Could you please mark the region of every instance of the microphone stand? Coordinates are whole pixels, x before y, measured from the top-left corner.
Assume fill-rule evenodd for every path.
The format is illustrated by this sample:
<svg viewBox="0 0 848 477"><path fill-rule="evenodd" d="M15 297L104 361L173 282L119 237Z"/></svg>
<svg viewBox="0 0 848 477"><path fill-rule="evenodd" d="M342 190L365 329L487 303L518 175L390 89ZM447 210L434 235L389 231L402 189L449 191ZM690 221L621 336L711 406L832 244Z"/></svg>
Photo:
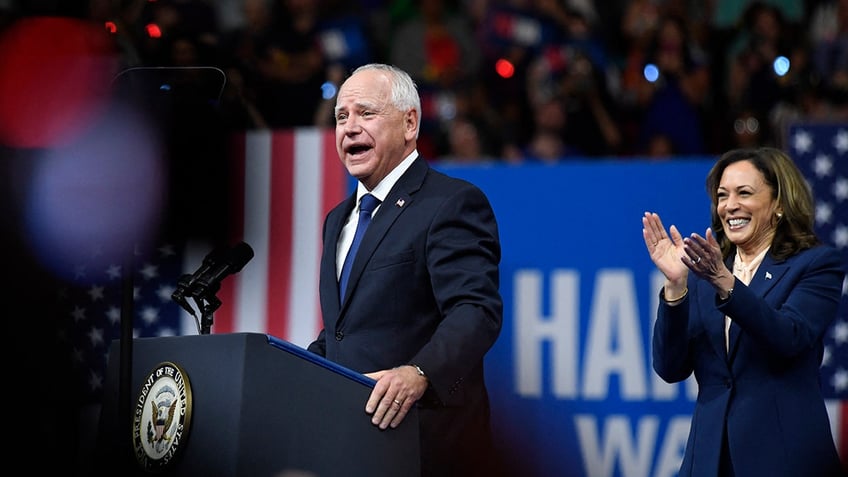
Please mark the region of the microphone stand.
<svg viewBox="0 0 848 477"><path fill-rule="evenodd" d="M192 295L196 302L199 310L201 310L201 325L200 334L209 334L213 323L213 313L222 305L221 301L216 295L220 287L220 281L214 280L210 280L205 277L201 277L194 285Z"/></svg>
<svg viewBox="0 0 848 477"><path fill-rule="evenodd" d="M193 284L190 283L191 275L185 274L180 279L176 290L172 295L172 299L180 305L185 310L193 316L198 326L198 332L202 335L210 334L213 323L213 314L222 304L221 300L215 295L220 288L220 283L206 284L206 281L199 281ZM191 298L194 303L194 307L188 302L187 298ZM198 310L200 314L198 318Z"/></svg>
<svg viewBox="0 0 848 477"><path fill-rule="evenodd" d="M201 297L202 305L198 305L201 312L201 327L200 334L209 334L213 323L213 312L221 306L221 301L213 294L210 296Z"/></svg>
<svg viewBox="0 0 848 477"><path fill-rule="evenodd" d="M220 288L222 280L228 275L239 272L242 268L254 255L253 249L247 243L241 242L225 252L220 249L215 249L206 256L200 269L193 274L184 274L178 282L177 288L172 295L172 299L193 316L197 322L198 330L201 335L210 333L213 322L213 314L222 304L216 295ZM192 298L194 306L189 303L187 298Z"/></svg>

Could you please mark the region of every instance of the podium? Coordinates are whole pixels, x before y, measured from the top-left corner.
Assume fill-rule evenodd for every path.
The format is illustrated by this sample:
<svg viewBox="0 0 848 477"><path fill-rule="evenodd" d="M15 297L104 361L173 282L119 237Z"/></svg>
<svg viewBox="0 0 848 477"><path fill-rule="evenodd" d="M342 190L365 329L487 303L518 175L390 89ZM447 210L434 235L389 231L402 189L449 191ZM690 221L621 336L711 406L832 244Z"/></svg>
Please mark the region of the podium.
<svg viewBox="0 0 848 477"><path fill-rule="evenodd" d="M381 430L372 424L363 409L375 381L276 337L258 333L229 334L133 339L130 413L122 412L118 394L120 341L111 344L97 443L97 475L115 475L297 477L418 476L420 472L417 412L414 406L398 428ZM190 407L178 409L156 423L182 417L186 427L166 437L171 444L180 442L173 454L152 461L155 465L146 465L141 442L148 445L159 437L161 426L140 424L157 404L149 401L154 394L174 396L163 391L154 392L156 378L163 369L178 370L177 385L165 386L168 392L184 383Z"/></svg>

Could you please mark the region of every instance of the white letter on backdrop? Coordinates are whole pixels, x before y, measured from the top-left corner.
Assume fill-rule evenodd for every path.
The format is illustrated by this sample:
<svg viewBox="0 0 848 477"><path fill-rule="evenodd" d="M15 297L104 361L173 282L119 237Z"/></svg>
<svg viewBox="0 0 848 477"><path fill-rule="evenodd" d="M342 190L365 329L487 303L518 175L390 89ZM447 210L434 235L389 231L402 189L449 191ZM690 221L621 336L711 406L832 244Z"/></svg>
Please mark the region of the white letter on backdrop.
<svg viewBox="0 0 848 477"><path fill-rule="evenodd" d="M579 302L578 275L572 271L555 271L551 277L550 303L551 315L545 317L542 311L544 300L543 296L542 273L536 270L519 270L514 277L514 349L517 362L514 371L519 395L540 397L542 393L543 343L548 341L551 352L550 365L553 383L553 393L559 398L575 398L577 394L577 375Z"/></svg>
<svg viewBox="0 0 848 477"><path fill-rule="evenodd" d="M628 400L644 400L647 394L647 360L645 359L643 341L645 336L640 325L632 273L628 271L618 270L599 270L596 282L594 296L590 315L583 374L584 378L583 394L586 398L605 399L608 394L609 379L617 373L621 398Z"/></svg>
<svg viewBox="0 0 848 477"><path fill-rule="evenodd" d="M607 417L604 423L603 437L598 432L598 417L591 415L576 415L575 424L585 467L585 474L594 477L612 476L618 462L623 475L630 477L648 477L660 419L655 416L645 416L638 420L638 434L634 436L629 417L620 415Z"/></svg>

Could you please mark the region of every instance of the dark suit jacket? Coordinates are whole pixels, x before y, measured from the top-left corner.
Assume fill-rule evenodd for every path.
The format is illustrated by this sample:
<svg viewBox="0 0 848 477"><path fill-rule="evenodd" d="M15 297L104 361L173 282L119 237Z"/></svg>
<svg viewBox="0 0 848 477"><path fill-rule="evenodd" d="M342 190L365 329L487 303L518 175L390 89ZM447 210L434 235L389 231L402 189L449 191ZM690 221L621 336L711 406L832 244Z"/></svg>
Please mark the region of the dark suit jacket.
<svg viewBox="0 0 848 477"><path fill-rule="evenodd" d="M653 346L654 369L667 382L683 381L694 371L699 389L680 476L717 476L723 435L725 431L736 476L795 476L800 477L841 475L819 381L819 370L823 353L823 334L836 317L844 274L840 253L830 247L820 246L802 252L782 262L777 262L767 253L748 287L737 280L730 299L721 302L711 284L690 274L687 302L673 308L661 301L654 329ZM729 352L725 348L724 315L732 317Z"/></svg>
<svg viewBox="0 0 848 477"><path fill-rule="evenodd" d="M502 301L499 291L500 242L495 217L487 197L473 184L434 171L420 156L396 183L371 221L352 266L345 303L340 303L336 274L336 243L345 221L355 204L355 193L330 212L324 221L323 252L320 268L320 298L324 328L308 349L346 367L365 373L413 363L425 370L431 386L418 404L423 475L485 475L492 460L488 396L484 381L484 356L500 333L502 322Z"/></svg>

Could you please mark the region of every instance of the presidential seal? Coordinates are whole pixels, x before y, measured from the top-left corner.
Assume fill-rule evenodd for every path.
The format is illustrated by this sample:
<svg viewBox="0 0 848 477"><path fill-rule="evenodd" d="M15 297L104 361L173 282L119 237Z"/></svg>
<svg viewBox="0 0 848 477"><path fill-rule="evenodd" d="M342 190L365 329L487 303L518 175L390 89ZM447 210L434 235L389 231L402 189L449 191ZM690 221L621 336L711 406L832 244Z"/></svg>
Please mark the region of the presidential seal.
<svg viewBox="0 0 848 477"><path fill-rule="evenodd" d="M154 368L146 378L137 398L133 415L133 446L136 459L140 467L149 472L160 472L172 465L181 450L186 444L188 438L192 406L192 395L188 377L179 366L171 362L163 362Z"/></svg>

